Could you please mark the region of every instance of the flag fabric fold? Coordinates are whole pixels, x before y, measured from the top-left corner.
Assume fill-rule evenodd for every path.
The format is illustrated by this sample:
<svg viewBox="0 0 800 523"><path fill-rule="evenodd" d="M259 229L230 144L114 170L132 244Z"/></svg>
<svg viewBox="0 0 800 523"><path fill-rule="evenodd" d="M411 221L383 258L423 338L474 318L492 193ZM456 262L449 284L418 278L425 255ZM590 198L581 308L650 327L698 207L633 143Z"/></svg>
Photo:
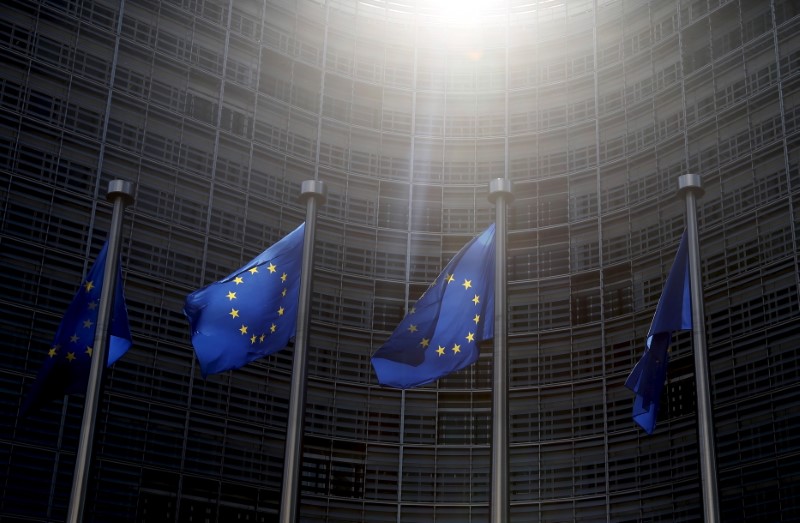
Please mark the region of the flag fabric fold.
<svg viewBox="0 0 800 523"><path fill-rule="evenodd" d="M656 309L647 338L645 351L624 384L635 393L633 412L633 418L648 434L652 434L656 424L661 394L665 383L668 361L668 350L673 332L693 329L690 286L689 261L686 230L683 232L673 265L670 271Z"/></svg>
<svg viewBox="0 0 800 523"><path fill-rule="evenodd" d="M192 342L203 376L237 368L286 347L295 334L302 261L305 223L297 228L258 256L228 276L188 295L185 302L184 313L190 322Z"/></svg>
<svg viewBox="0 0 800 523"><path fill-rule="evenodd" d="M494 337L495 224L492 225L462 248L404 317L389 338L372 356L372 364L380 384L400 388L409 388L426 384L471 365L477 360L479 353L479 342Z"/></svg>
<svg viewBox="0 0 800 523"><path fill-rule="evenodd" d="M94 348L96 328L107 255L108 242L106 242L97 257L95 262L65 313L44 362L27 396L21 412L24 416L37 410L46 403L66 394L86 392ZM132 344L132 340L123 290L121 268L117 269L113 307L111 311L107 355L107 366L110 366L126 353Z"/></svg>

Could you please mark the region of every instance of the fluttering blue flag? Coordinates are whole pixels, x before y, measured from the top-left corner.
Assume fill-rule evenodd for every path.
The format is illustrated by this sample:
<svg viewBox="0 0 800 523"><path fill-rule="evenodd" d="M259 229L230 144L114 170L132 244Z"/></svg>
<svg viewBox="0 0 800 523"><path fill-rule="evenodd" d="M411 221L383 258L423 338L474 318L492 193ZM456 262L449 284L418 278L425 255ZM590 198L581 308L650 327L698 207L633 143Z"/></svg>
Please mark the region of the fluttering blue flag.
<svg viewBox="0 0 800 523"><path fill-rule="evenodd" d="M674 262L666 281L662 295L659 300L647 338L645 351L624 384L636 394L633 409L633 418L648 434L652 434L656 424L661 394L665 383L668 361L668 350L673 332L692 329L692 316L688 251L687 244L687 234L684 230Z"/></svg>
<svg viewBox="0 0 800 523"><path fill-rule="evenodd" d="M494 337L495 227L493 223L489 228L461 249L410 310L389 338L372 356L372 361L379 383L398 388L410 388L428 383L475 363L479 354L479 342Z"/></svg>
<svg viewBox="0 0 800 523"><path fill-rule="evenodd" d="M86 392L93 353L96 329L108 247L107 241L96 258L94 264L64 315L43 365L25 400L21 412L23 416L32 413L49 401L66 394ZM107 365L110 366L126 353L132 344L120 268L117 269L116 286L109 330L110 335L107 353Z"/></svg>
<svg viewBox="0 0 800 523"><path fill-rule="evenodd" d="M295 335L304 239L304 223L299 227L232 274L187 296L184 311L190 323L192 342L203 376L241 367L247 363L283 349Z"/></svg>

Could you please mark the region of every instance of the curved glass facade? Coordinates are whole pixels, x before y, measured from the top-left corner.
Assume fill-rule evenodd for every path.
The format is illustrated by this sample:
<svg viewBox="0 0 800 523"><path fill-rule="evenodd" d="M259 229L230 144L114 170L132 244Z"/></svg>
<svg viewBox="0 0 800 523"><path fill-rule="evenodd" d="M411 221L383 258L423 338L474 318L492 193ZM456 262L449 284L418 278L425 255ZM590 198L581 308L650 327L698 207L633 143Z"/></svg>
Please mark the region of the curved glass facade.
<svg viewBox="0 0 800 523"><path fill-rule="evenodd" d="M195 362L182 309L186 294L225 275L296 227L306 216L298 197L302 180L323 179L330 191L318 217L299 515L302 522L488 522L491 424L491 343L474 366L429 386L403 391L378 387L368 359L451 257L495 218L487 183L498 176L513 180L515 200L509 207L508 294L510 373L510 516L512 521L695 521L702 518L692 348L688 333L675 338L658 429L648 437L631 422L632 395L622 384L644 348L645 337L684 224L684 204L676 195L679 174L701 173L706 193L698 203L720 502L723 521L791 521L800 511L800 248L800 9L795 1L495 0L456 20L427 0L278 0L10 0L0 17L0 287L0 335L3 340L0 453L0 520L64 521L83 401L73 396L23 421L17 412L77 285L106 237L111 212L103 197L110 178L135 181L136 200L126 213L122 262L135 347L109 371L98 423L87 510L94 521L276 521L279 507L292 354L291 348L235 371L203 379Z"/></svg>

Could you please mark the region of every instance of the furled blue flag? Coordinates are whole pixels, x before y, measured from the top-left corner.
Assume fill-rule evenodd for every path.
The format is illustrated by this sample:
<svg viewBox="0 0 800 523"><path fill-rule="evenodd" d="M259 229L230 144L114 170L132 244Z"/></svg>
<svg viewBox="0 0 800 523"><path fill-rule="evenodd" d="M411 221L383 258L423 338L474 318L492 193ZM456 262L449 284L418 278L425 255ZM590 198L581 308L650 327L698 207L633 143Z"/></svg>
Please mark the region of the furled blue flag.
<svg viewBox="0 0 800 523"><path fill-rule="evenodd" d="M94 342L106 261L108 245L107 241L64 315L43 365L27 396L21 412L23 416L33 412L49 401L66 394L85 392L87 387ZM116 277L116 286L109 330L110 335L107 353L107 365L110 366L126 353L132 343L120 269L118 269Z"/></svg>
<svg viewBox="0 0 800 523"><path fill-rule="evenodd" d="M479 355L479 342L493 338L494 330L495 227L493 223L486 231L472 240L453 258L440 275L429 287L407 314L389 338L372 356L372 362L380 384L401 388L410 388L431 382L474 363Z"/></svg>
<svg viewBox="0 0 800 523"><path fill-rule="evenodd" d="M636 394L633 409L633 418L648 434L652 434L656 424L661 394L666 378L668 359L668 351L673 331L692 330L692 316L687 235L684 230L673 265L667 278L665 286L648 333L645 352L627 379L625 385Z"/></svg>
<svg viewBox="0 0 800 523"><path fill-rule="evenodd" d="M192 342L203 376L241 367L247 363L283 349L295 335L304 239L304 223L299 227L232 274L187 296L184 311L191 325Z"/></svg>

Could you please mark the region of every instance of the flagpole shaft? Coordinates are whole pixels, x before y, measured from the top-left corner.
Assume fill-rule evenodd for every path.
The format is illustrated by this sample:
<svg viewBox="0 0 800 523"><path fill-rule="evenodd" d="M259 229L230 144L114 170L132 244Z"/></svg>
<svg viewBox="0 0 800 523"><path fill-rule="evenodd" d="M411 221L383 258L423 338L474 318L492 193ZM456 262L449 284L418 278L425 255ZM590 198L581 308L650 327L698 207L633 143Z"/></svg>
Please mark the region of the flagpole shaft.
<svg viewBox="0 0 800 523"><path fill-rule="evenodd" d="M107 199L114 204L108 238L108 245L98 312L95 335L81 427L71 494L69 504L67 522L78 523L82 521L89 475L96 416L99 403L103 372L105 367L109 328L117 283L118 260L121 244L121 233L124 207L133 201L134 186L132 182L121 180L112 180L108 185Z"/></svg>
<svg viewBox="0 0 800 523"><path fill-rule="evenodd" d="M686 219L692 311L692 333L695 367L700 468L704 506L705 523L719 523L719 515L714 438L705 327L697 213L696 208L696 200L703 192L700 175L686 174L679 177L679 193L684 196L686 203Z"/></svg>
<svg viewBox="0 0 800 523"><path fill-rule="evenodd" d="M508 398L508 368L506 306L507 299L506 228L506 204L513 200L511 181L501 178L490 181L489 190L489 200L495 204L496 212L495 259L494 339L493 384L492 463L491 476L491 523L506 523L508 519Z"/></svg>
<svg viewBox="0 0 800 523"><path fill-rule="evenodd" d="M303 416L305 405L306 381L307 366L306 362L308 341L308 326L311 297L311 288L313 265L316 213L318 204L323 204L326 196L326 188L323 182L311 180L302 182L301 199L305 201L307 206L304 239L294 352L286 436L284 468L280 510L280 523L295 523L297 516L302 438L303 432Z"/></svg>

